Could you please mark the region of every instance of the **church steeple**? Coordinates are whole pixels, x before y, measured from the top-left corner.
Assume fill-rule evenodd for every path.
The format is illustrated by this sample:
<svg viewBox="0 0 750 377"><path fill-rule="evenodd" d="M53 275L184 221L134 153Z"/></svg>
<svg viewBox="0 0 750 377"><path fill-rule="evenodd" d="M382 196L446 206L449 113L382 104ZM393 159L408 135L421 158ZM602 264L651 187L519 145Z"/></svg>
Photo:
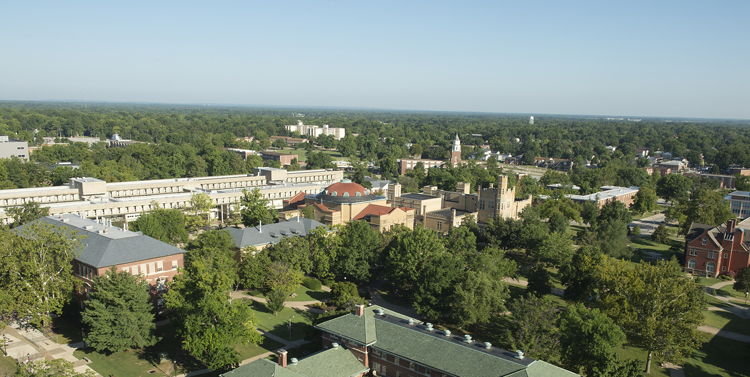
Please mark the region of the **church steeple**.
<svg viewBox="0 0 750 377"><path fill-rule="evenodd" d="M454 139L451 152L451 164L454 168L459 166L459 165L461 161L461 147L460 140L457 134L457 132L455 138L456 139Z"/></svg>
<svg viewBox="0 0 750 377"><path fill-rule="evenodd" d="M461 152L461 146L459 137L457 133L456 134L455 139L454 139L452 147L452 152Z"/></svg>

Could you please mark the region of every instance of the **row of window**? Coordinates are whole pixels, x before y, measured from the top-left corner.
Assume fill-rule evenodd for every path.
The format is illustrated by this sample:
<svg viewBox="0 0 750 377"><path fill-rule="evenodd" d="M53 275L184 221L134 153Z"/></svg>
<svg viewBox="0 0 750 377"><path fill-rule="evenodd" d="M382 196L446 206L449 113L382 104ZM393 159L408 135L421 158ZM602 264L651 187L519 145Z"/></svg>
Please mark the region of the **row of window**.
<svg viewBox="0 0 750 377"><path fill-rule="evenodd" d="M134 266L122 267L122 271L123 271L136 275L140 274L145 275L153 274L164 271L163 261L158 261L156 262L151 262L138 265ZM172 269L176 270L178 266L178 261L173 259L172 264Z"/></svg>
<svg viewBox="0 0 750 377"><path fill-rule="evenodd" d="M716 267L715 263L711 262L707 262L709 263L706 263L706 272L710 273L714 273L716 271ZM696 260L692 259L691 259L689 260L688 261L688 269L695 269L697 264ZM722 266L722 272L726 272L726 266Z"/></svg>
<svg viewBox="0 0 750 377"><path fill-rule="evenodd" d="M717 259L719 256L720 252L718 251L708 250L707 254L707 258L710 259ZM688 250L688 255L693 256L697 256L698 254L698 249L694 247L690 247ZM724 259L728 259L729 257L729 253L724 253L723 257Z"/></svg>

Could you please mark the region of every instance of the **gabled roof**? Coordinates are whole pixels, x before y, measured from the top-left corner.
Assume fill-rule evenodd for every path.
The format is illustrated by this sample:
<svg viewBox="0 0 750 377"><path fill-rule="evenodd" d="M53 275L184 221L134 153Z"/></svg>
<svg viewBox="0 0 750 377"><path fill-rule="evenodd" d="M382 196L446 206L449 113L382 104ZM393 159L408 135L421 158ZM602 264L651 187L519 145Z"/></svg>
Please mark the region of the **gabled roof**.
<svg viewBox="0 0 750 377"><path fill-rule="evenodd" d="M221 377L301 377L346 377L355 376L369 372L370 368L361 363L351 351L342 346L318 352L300 360L295 365L289 359L286 369L275 362L265 359L259 359L226 373L222 374Z"/></svg>
<svg viewBox="0 0 750 377"><path fill-rule="evenodd" d="M380 216L384 215L389 214L396 210L397 208L379 205L370 204L366 207L353 218L353 220L359 220L363 219L368 216Z"/></svg>
<svg viewBox="0 0 750 377"><path fill-rule="evenodd" d="M42 222L71 229L86 237L82 242L83 246L80 256L76 259L83 263L96 268L107 267L136 262L178 254L183 254L184 250L160 241L139 232L133 232L99 223L91 219L83 218L69 214L60 216L48 216L34 221ZM22 235L26 225L18 227L15 231Z"/></svg>
<svg viewBox="0 0 750 377"><path fill-rule="evenodd" d="M233 370L220 375L223 377L255 377L259 376L290 377L299 377L300 375L286 368L281 367L280 365L272 361L265 359L259 359Z"/></svg>
<svg viewBox="0 0 750 377"><path fill-rule="evenodd" d="M304 198L306 195L302 190L295 195L291 198L282 200L284 203L288 203L288 206L292 208L297 208L299 205L304 204Z"/></svg>
<svg viewBox="0 0 750 377"><path fill-rule="evenodd" d="M239 229L231 226L223 230L229 232L238 248L258 246L279 243L283 237L304 237L310 234L311 231L321 226L327 229L325 225L315 220L304 218L298 216L291 219L277 223Z"/></svg>

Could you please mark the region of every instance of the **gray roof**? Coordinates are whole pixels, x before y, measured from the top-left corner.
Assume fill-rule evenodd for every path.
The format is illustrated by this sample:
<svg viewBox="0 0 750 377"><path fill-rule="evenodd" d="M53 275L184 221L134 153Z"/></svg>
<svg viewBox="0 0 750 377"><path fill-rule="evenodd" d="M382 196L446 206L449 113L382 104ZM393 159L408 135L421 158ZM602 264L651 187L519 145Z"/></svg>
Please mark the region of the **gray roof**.
<svg viewBox="0 0 750 377"><path fill-rule="evenodd" d="M282 222L241 229L229 227L223 230L229 232L238 248L251 247L279 243L283 237L296 237L300 236L305 237L313 230L321 226L328 229L325 225L315 220L300 217L296 217Z"/></svg>
<svg viewBox="0 0 750 377"><path fill-rule="evenodd" d="M400 196L400 198L404 198L413 200L417 200L421 201L423 200L437 199L441 198L438 196L434 196L425 194L417 193L408 193Z"/></svg>
<svg viewBox="0 0 750 377"><path fill-rule="evenodd" d="M184 253L184 250L160 241L139 232L133 232L99 223L91 219L83 218L74 215L68 214L59 216L48 216L35 221L69 228L86 237L82 242L83 246L80 256L76 259L83 263L96 268L108 267L117 265L130 263ZM15 229L22 235L26 224Z"/></svg>
<svg viewBox="0 0 750 377"><path fill-rule="evenodd" d="M445 208L440 210L428 212L425 216L432 217L439 217L448 219L452 218L451 217L454 210L457 216L463 216L468 214L472 214L473 212L466 211L458 209L450 208Z"/></svg>

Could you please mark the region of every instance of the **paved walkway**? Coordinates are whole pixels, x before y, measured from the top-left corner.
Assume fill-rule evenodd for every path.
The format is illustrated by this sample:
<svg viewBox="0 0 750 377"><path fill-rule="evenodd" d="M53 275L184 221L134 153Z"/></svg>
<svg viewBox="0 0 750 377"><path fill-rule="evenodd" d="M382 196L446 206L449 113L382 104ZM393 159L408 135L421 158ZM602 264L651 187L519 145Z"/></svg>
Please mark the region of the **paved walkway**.
<svg viewBox="0 0 750 377"><path fill-rule="evenodd" d="M628 224L631 228L637 225L640 227L642 236L650 236L653 232L659 225L661 222L665 221L665 214L657 214L637 220L635 220Z"/></svg>

